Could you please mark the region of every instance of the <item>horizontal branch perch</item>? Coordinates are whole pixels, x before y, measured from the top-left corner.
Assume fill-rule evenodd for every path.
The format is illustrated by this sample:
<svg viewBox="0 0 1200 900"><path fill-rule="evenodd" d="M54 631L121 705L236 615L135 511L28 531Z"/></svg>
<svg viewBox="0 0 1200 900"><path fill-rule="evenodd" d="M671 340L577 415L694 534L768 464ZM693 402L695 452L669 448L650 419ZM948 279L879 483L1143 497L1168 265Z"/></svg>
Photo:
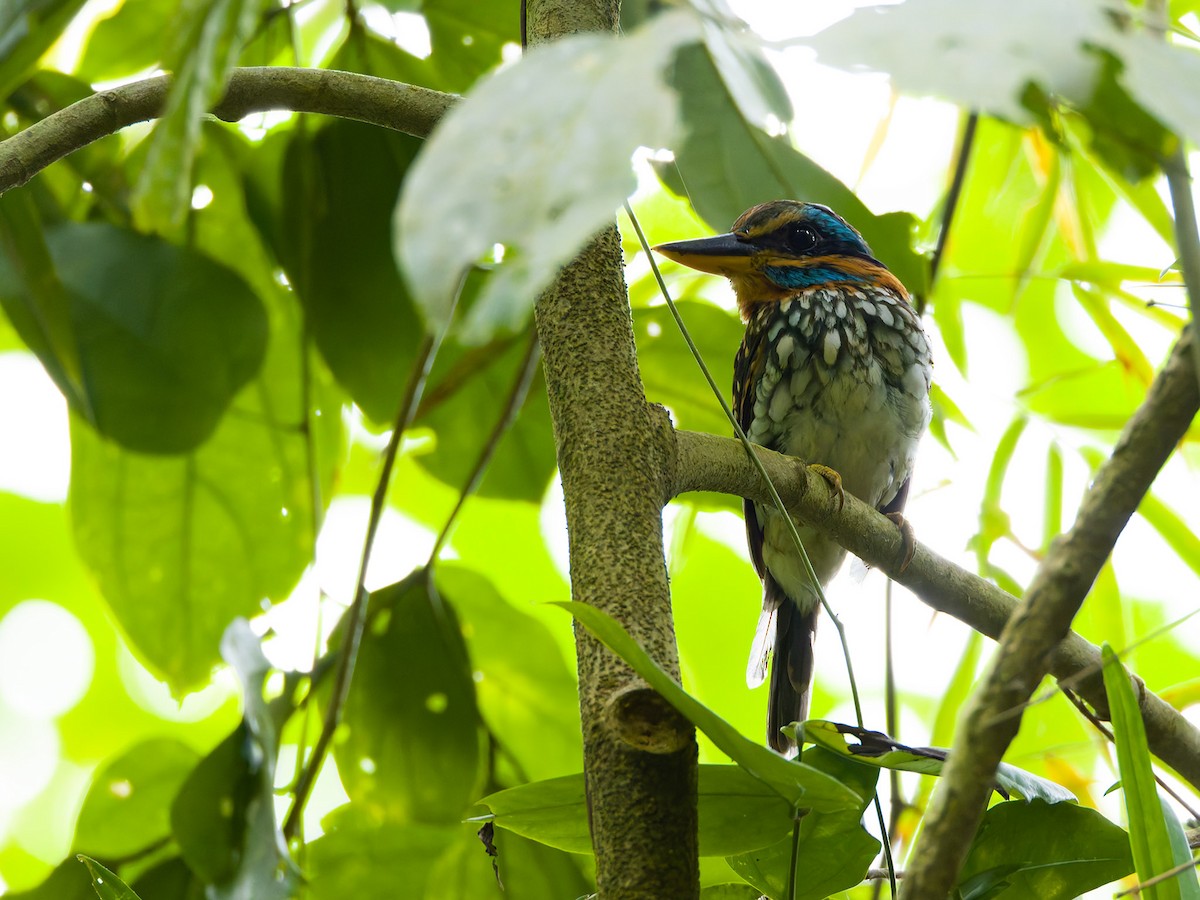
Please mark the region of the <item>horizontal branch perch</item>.
<svg viewBox="0 0 1200 900"><path fill-rule="evenodd" d="M954 617L996 640L1019 603L1013 596L918 543L910 565L902 572L898 569L905 549L897 525L849 494L840 512L836 498L826 481L793 458L761 448L755 450L788 508L809 524L827 534L864 561L906 587L929 606ZM669 436L675 447L672 497L690 491L719 491L769 504L770 496L741 444L734 439L680 430ZM1174 708L1140 684L1136 687L1152 753L1200 790L1200 732ZM1051 657L1049 671L1060 681L1070 678L1070 686L1099 711L1108 709L1101 678L1099 649L1072 631L1058 646Z"/></svg>
<svg viewBox="0 0 1200 900"><path fill-rule="evenodd" d="M290 67L252 67L233 70L224 95L211 112L224 121L234 122L250 114L274 110L319 113L366 122L424 138L459 97L453 95L362 74L331 70ZM0 192L23 185L50 164L87 145L132 124L156 118L163 111L171 80L163 75L97 93L48 116L0 144Z"/></svg>

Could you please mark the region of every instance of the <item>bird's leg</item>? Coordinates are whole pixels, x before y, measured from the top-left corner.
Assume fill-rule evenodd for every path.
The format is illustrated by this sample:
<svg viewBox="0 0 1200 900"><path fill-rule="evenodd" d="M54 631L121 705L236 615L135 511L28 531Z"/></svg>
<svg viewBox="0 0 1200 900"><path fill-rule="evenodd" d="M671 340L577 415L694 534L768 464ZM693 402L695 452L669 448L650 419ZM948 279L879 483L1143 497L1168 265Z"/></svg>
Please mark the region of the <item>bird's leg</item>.
<svg viewBox="0 0 1200 900"><path fill-rule="evenodd" d="M885 513L887 518L894 522L901 532L903 555L899 567L899 572L905 571L914 557L916 548L916 542L914 529L901 513L897 512Z"/></svg>
<svg viewBox="0 0 1200 900"><path fill-rule="evenodd" d="M840 474L830 467L820 464L808 464L808 469L821 477L828 483L837 496L839 513L844 507L845 499L845 495Z"/></svg>

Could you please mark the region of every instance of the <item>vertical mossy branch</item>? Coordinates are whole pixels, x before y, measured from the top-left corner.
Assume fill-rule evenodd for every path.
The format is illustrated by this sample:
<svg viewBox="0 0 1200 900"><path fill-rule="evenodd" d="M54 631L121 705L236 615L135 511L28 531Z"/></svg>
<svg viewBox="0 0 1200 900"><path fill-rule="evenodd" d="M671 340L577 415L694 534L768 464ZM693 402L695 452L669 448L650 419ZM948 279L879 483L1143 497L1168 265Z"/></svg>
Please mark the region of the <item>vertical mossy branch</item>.
<svg viewBox="0 0 1200 900"><path fill-rule="evenodd" d="M612 226L596 236L537 302L536 317L566 505L573 598L613 615L664 669L679 677L662 535L661 506L667 491L663 473L666 469L640 379L618 233ZM645 722L644 704L634 704L648 729L675 733L676 740L646 742L655 752L636 748L624 721L629 693L643 687L638 677L583 629L576 629L587 794L600 897L689 898L699 894L696 803L697 747L691 727L681 728L665 710L662 723ZM526 13L531 45L576 32L616 30L619 8L618 0L529 0Z"/></svg>

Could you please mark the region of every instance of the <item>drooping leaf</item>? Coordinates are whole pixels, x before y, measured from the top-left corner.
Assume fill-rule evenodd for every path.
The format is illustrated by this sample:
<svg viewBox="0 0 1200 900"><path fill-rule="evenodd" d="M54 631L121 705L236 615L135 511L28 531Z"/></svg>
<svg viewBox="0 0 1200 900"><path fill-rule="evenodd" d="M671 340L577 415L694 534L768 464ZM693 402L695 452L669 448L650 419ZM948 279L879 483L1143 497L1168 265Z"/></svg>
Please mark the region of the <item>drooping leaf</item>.
<svg viewBox="0 0 1200 900"><path fill-rule="evenodd" d="M162 58L164 50L164 22L170 21L179 8L178 0L124 0L116 9L96 23L89 37L78 66L78 72L92 82L104 82L127 77L151 68Z"/></svg>
<svg viewBox="0 0 1200 900"><path fill-rule="evenodd" d="M191 176L200 138L202 117L222 94L228 74L235 65L243 44L248 40L265 5L265 0L185 0L172 20L162 63L175 75L165 107L151 137L142 173L136 185L133 201L136 220L142 230L171 234L178 229L191 198Z"/></svg>
<svg viewBox="0 0 1200 900"><path fill-rule="evenodd" d="M262 363L268 322L261 301L237 274L192 250L102 224L64 223L48 231L46 245L51 258L33 270L34 256L25 254L21 269L0 257L0 299L19 331L75 405L75 409L105 435L130 449L146 453L181 453L194 449L211 435L235 394L255 375ZM40 280L43 288L32 294L34 282L22 275L22 268ZM73 343L78 363L69 358ZM66 301L66 323L60 301Z"/></svg>
<svg viewBox="0 0 1200 900"><path fill-rule="evenodd" d="M394 900L401 885L408 896L424 898L432 870L440 855L465 826L381 823L366 814L358 804L351 803L334 810L323 821L324 835L309 844L307 850L309 889L314 900L340 900L351 897L361 900Z"/></svg>
<svg viewBox="0 0 1200 900"><path fill-rule="evenodd" d="M582 754L576 679L549 629L534 617L510 604L479 571L460 564L439 563L435 571L438 590L458 616L475 678L479 712L492 735L519 764L528 778L547 778L578 770Z"/></svg>
<svg viewBox="0 0 1200 900"><path fill-rule="evenodd" d="M132 883L132 887L143 900L205 900L205 885L192 871L181 856L172 856L142 872Z"/></svg>
<svg viewBox="0 0 1200 900"><path fill-rule="evenodd" d="M687 130L684 139L673 145L674 161L654 163L658 175L676 195L690 197L698 212L716 232L724 232L741 213L753 205L779 198L791 198L822 203L836 210L860 231L874 252L913 293L924 293L928 279L928 265L910 246L916 220L909 214L893 213L875 216L842 182L795 149L787 137L771 136L745 121L706 48L685 47L676 57L672 82L680 93L680 112Z"/></svg>
<svg viewBox="0 0 1200 900"><path fill-rule="evenodd" d="M157 738L138 743L97 770L76 822L73 850L93 857L114 858L132 856L170 835L170 806L181 785L200 759L199 754L184 743L171 738Z"/></svg>
<svg viewBox="0 0 1200 900"><path fill-rule="evenodd" d="M86 868L92 880L92 885L100 900L140 900L131 888L114 873L92 858L81 854L78 859Z"/></svg>
<svg viewBox="0 0 1200 900"><path fill-rule="evenodd" d="M464 343L484 343L495 334L516 331L525 323L538 293L593 233L606 223L636 184L629 161L637 146L659 147L671 143L676 123L674 95L664 86L662 72L676 47L698 37L694 17L678 10L655 18L641 30L621 39L593 34L578 35L538 48L478 87L438 125L413 167L394 215L395 254L431 332L447 326L457 288L467 269L499 243L507 247L505 262L488 282L459 334ZM480 152L479 134L489 135L487 152Z"/></svg>
<svg viewBox="0 0 1200 900"><path fill-rule="evenodd" d="M382 819L398 822L456 823L482 789L485 736L477 707L471 669L457 618L426 578L416 578L374 592L371 603L378 612L359 649L354 681L345 708L346 737L335 745L334 752L343 785L355 804Z"/></svg>
<svg viewBox="0 0 1200 900"><path fill-rule="evenodd" d="M865 765L932 775L940 775L948 753L946 749L929 747L915 748L900 744L882 733L822 720L807 720L803 726L804 739L813 742L831 752ZM1007 794L1027 800L1038 799L1051 804L1076 801L1075 795L1061 786L1006 763L1002 763L997 771L996 788Z"/></svg>
<svg viewBox="0 0 1200 900"><path fill-rule="evenodd" d="M85 0L11 0L0 6L0 99L7 98L14 88L23 81L40 58L58 39L79 10L83 7Z"/></svg>
<svg viewBox="0 0 1200 900"><path fill-rule="evenodd" d="M874 795L878 772L852 763L819 747L810 747L800 757L805 765L827 773L858 794L858 802L851 809L829 812L812 811L800 819L799 843L797 856L800 876L796 881L796 892L790 898L787 893L794 838L791 834L766 848L729 857L727 861L732 869L773 900L819 900L860 884L881 845L861 826L862 815Z"/></svg>
<svg viewBox="0 0 1200 900"><path fill-rule="evenodd" d="M171 828L189 867L212 886L208 895L215 900L237 900L250 897L271 900L288 898L295 887L295 872L275 815L274 780L280 730L294 706L287 691L269 703L264 697L264 688L270 668L257 638L243 619L231 623L221 642L222 655L238 676L243 696L243 719L237 728L194 768L171 805Z"/></svg>
<svg viewBox="0 0 1200 900"><path fill-rule="evenodd" d="M95 900L96 896L88 870L75 857L69 857L57 865L41 883L28 890L8 892L4 895L7 900Z"/></svg>
<svg viewBox="0 0 1200 900"><path fill-rule="evenodd" d="M701 765L699 771L698 796L700 856L729 856L766 847L792 831L792 808L774 791L735 765ZM471 821L493 821L497 826L553 847L576 853L590 853L592 849L583 774L578 774L528 784L494 793L480 800L479 804L488 808L491 814Z"/></svg>
<svg viewBox="0 0 1200 900"><path fill-rule="evenodd" d="M337 120L320 127L311 136L297 135L292 140L285 160L281 209L282 233L278 248L282 264L304 308L306 319L317 346L335 377L368 416L380 423L393 421L421 334L420 320L393 260L388 237L392 210L406 171L421 142L359 123Z"/></svg>
<svg viewBox="0 0 1200 900"><path fill-rule="evenodd" d="M685 692L660 668L615 620L596 608L583 603L571 602L557 604L570 612L612 651L628 664L677 710L706 734L716 746L748 773L768 786L791 804L820 811L833 811L848 808L858 801L853 788L802 762L788 760L743 736L734 728Z"/></svg>
<svg viewBox="0 0 1200 900"><path fill-rule="evenodd" d="M1106 642L1102 647L1104 683L1109 704L1122 790L1129 826L1129 839L1139 881L1144 882L1173 868L1176 863L1174 849L1164 814L1173 815L1160 802L1141 714L1128 673L1110 646ZM1179 879L1170 879L1145 887L1142 895L1149 900L1178 900L1185 895Z"/></svg>
<svg viewBox="0 0 1200 900"><path fill-rule="evenodd" d="M986 874L992 873L992 886L986 896L998 900L1016 900L1035 897L1039 900L1069 900L1122 877L1133 871L1126 832L1096 811L1070 803L1050 803L1038 798L1028 802L1016 800L997 804L987 811L959 876L963 896L981 896Z"/></svg>

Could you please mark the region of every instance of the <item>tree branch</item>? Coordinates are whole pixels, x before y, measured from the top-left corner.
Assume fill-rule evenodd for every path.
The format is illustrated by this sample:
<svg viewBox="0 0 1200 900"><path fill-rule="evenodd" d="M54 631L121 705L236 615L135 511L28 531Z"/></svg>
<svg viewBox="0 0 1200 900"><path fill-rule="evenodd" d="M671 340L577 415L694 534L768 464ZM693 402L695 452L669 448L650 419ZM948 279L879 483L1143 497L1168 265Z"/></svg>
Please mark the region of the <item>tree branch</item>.
<svg viewBox="0 0 1200 900"><path fill-rule="evenodd" d="M212 110L215 116L231 123L253 113L275 110L321 113L366 122L424 138L459 97L453 95L366 75L341 71L290 67L252 67L233 70L224 95ZM0 144L0 192L23 185L50 164L95 141L132 124L156 118L163 110L170 85L169 76L159 76L97 93L48 116Z"/></svg>
<svg viewBox="0 0 1200 900"><path fill-rule="evenodd" d="M758 455L788 507L802 520L826 533L870 565L912 590L924 603L997 640L1020 604L1010 594L919 544L908 568L898 570L905 549L896 525L849 494L842 509L826 482L795 459L758 447ZM1085 595L1098 568L1152 477L1190 423L1200 404L1190 353L1190 338L1180 340L1095 484L1079 516L1087 538L1073 537L1058 543L1048 559L1068 559L1053 565L1055 593L1067 592L1077 600ZM688 491L719 491L768 503L768 493L739 443L733 439L672 429L664 423L661 437L671 449L667 499ZM1152 752L1200 790L1200 731L1167 703L1137 682L1136 689ZM1070 615L1065 624L1046 634L1039 668L1069 682L1104 716L1108 707L1101 680L1099 649L1069 629ZM1029 692L998 709L1004 722L1019 723L1018 713L1041 678L1040 672L1029 679ZM1092 508L1120 507L1119 524L1094 525ZM1046 598L1045 575L1030 587ZM1075 550L1081 543L1100 541L1100 547ZM972 758L980 748L973 746L971 752L951 755ZM964 828L968 841L975 829ZM1070 576L1060 589L1058 579Z"/></svg>

